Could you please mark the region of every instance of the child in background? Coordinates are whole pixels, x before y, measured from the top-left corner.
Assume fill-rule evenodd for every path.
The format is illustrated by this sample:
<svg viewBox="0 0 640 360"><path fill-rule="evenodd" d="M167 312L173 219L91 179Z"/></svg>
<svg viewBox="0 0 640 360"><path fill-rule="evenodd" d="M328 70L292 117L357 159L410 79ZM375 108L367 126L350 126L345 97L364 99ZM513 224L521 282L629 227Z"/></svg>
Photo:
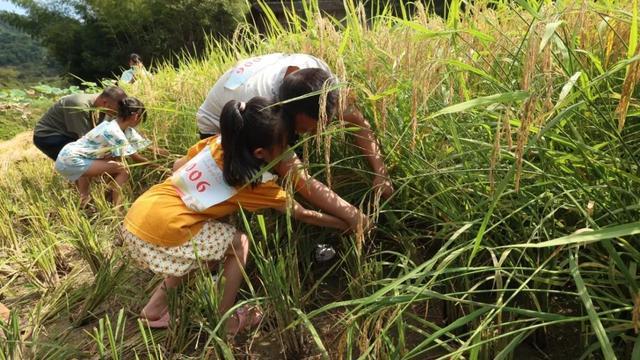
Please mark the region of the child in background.
<svg viewBox="0 0 640 360"><path fill-rule="evenodd" d="M146 118L146 111L143 103L135 98L129 97L119 100L116 120L104 121L79 139L64 146L57 157L54 168L67 179L77 184L83 206L87 205L90 200L90 179L108 173L113 179L111 194L111 200L114 205L119 205L120 201L119 188L127 181L129 174L126 165L116 159L129 155L134 162L148 162L146 158L136 153L149 145L150 141L145 139L133 129Z"/></svg>
<svg viewBox="0 0 640 360"><path fill-rule="evenodd" d="M119 80L121 83L130 84L134 83L138 79L146 77L149 75L145 68L141 56L135 53L131 53L129 57L129 69L124 71L121 76Z"/></svg>
<svg viewBox="0 0 640 360"><path fill-rule="evenodd" d="M247 211L255 211L265 208L273 208L283 212L287 210L288 195L274 180L272 175L262 172L261 167L279 157L287 146L288 129L273 104L264 98L254 97L247 104L231 100L225 105L221 113L221 135L204 139L189 149L188 154L178 161L182 165L170 179L151 188L133 203L124 221L123 238L129 253L140 266L165 276L164 281L157 287L141 313L141 317L147 320L150 327L158 328L167 327L170 322L166 290L176 288L202 261L210 268L223 261L224 288L218 311L222 315L233 306L243 278L242 271L247 261L249 242L247 236L221 220L241 208ZM306 223L346 230L349 225L336 217L308 210L293 201L292 216ZM227 332L234 335L241 330L258 324L262 316L259 310L245 306L240 308L226 323Z"/></svg>

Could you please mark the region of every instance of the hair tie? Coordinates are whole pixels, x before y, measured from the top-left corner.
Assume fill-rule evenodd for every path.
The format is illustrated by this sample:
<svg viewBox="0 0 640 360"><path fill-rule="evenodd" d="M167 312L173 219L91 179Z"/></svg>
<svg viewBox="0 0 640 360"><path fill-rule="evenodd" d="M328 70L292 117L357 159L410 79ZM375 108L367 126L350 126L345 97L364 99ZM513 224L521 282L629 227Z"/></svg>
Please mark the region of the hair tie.
<svg viewBox="0 0 640 360"><path fill-rule="evenodd" d="M246 103L244 102L239 102L238 109L240 113L244 112L246 107Z"/></svg>

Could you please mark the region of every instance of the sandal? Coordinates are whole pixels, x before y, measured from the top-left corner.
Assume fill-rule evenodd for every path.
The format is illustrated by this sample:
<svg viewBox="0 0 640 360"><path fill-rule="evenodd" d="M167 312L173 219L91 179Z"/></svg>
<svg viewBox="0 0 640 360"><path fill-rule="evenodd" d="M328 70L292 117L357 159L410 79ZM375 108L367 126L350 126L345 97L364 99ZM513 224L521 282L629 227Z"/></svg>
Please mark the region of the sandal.
<svg viewBox="0 0 640 360"><path fill-rule="evenodd" d="M254 328L259 325L262 321L264 315L262 311L259 307L255 306L244 305L236 310L235 314L231 317L236 317L238 322L237 329L234 331L229 333L233 338L239 333L249 329Z"/></svg>

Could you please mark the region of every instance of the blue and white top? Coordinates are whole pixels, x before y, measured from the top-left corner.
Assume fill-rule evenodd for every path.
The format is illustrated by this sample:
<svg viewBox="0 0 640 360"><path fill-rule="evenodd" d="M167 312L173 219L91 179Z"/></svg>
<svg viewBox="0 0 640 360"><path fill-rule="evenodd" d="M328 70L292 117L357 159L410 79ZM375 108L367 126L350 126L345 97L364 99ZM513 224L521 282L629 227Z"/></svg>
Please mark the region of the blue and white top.
<svg viewBox="0 0 640 360"><path fill-rule="evenodd" d="M105 121L101 123L81 138L74 142L68 144L63 148L58 156L63 161L67 158L76 156L91 159L100 159L106 156L111 156L118 157L131 155L147 147L151 142L143 137L131 127L122 131L115 119L111 121Z"/></svg>
<svg viewBox="0 0 640 360"><path fill-rule="evenodd" d="M74 181L87 171L93 160L101 159L107 156L119 157L131 155L145 148L150 145L151 141L142 137L135 129L131 128L122 131L116 120L102 122L81 138L64 146L60 152L56 160L56 168L59 172L70 180Z"/></svg>
<svg viewBox="0 0 640 360"><path fill-rule="evenodd" d="M133 83L135 78L133 68L124 70L119 80L124 83L130 84L128 83Z"/></svg>

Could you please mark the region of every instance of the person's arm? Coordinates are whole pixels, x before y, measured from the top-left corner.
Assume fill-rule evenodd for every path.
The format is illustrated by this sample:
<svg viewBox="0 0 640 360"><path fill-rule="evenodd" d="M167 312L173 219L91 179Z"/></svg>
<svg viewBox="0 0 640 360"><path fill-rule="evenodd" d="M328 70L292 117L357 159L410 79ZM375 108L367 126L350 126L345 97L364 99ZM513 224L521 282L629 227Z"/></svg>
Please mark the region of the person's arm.
<svg viewBox="0 0 640 360"><path fill-rule="evenodd" d="M162 156L166 157L170 155L171 153L167 150L161 147L151 145L153 146L149 146L149 150L150 150L156 155Z"/></svg>
<svg viewBox="0 0 640 360"><path fill-rule="evenodd" d="M129 155L129 157L134 162L139 164L142 163L146 163L150 166L156 168L161 169L164 167L161 165L150 161L150 160L143 156L138 153L136 153Z"/></svg>
<svg viewBox="0 0 640 360"><path fill-rule="evenodd" d="M160 155L161 156L165 156L165 157L170 155L169 151L161 147L153 145L150 145L145 149L150 151L156 156ZM146 135L144 131L138 129L134 130L136 131L142 140L142 138L146 139L150 139L150 137Z"/></svg>
<svg viewBox="0 0 640 360"><path fill-rule="evenodd" d="M136 163L142 163L149 162L149 160L145 157L137 153L135 153L128 156Z"/></svg>
<svg viewBox="0 0 640 360"><path fill-rule="evenodd" d="M173 172L175 172L201 151L210 141L209 137L205 139L201 140L197 143L188 149L187 154L175 161L172 167Z"/></svg>
<svg viewBox="0 0 640 360"><path fill-rule="evenodd" d="M283 160L275 167L276 172L283 177L290 175L294 183L294 187L299 194L313 205L330 214L346 222L354 232L360 227L367 229L370 225L368 218L358 209L343 199L321 182L313 178L305 171L301 162L295 155L290 158Z"/></svg>
<svg viewBox="0 0 640 360"><path fill-rule="evenodd" d="M172 169L172 170L174 173L179 169L185 164L189 161L189 157L185 156L183 156L174 162Z"/></svg>
<svg viewBox="0 0 640 360"><path fill-rule="evenodd" d="M379 145L369 123L358 109L352 105L343 115L343 120L359 128L354 134L356 146L359 148L366 158L375 174L373 181L373 187L378 189L382 192L382 196L386 198L390 197L394 190L391 182L381 154Z"/></svg>
<svg viewBox="0 0 640 360"><path fill-rule="evenodd" d="M332 228L344 231L348 230L350 227L346 222L334 216L307 209L296 202L294 203L292 215L295 219L311 225ZM286 206L283 208L277 209L282 212L286 212Z"/></svg>

